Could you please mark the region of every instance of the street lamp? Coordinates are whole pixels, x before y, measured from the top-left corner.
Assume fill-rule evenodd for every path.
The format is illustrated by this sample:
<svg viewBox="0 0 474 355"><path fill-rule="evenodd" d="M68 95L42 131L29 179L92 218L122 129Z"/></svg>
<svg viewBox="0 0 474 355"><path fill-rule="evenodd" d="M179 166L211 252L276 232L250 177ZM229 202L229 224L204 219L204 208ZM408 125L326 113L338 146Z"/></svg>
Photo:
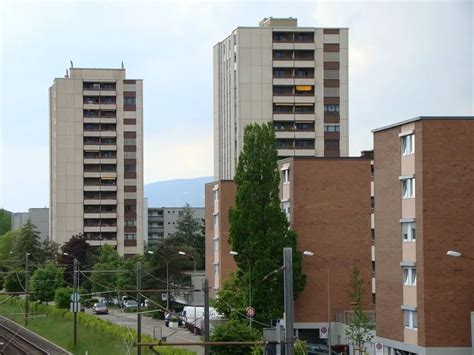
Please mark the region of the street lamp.
<svg viewBox="0 0 474 355"><path fill-rule="evenodd" d="M331 327L331 314L330 293L330 275L329 260L326 258L319 255L317 255L313 252L309 251L304 251L302 255L311 257L313 256L318 257L322 259L326 262L327 270L327 304L328 310L327 308L328 318L328 354L331 354L331 332L332 334Z"/></svg>
<svg viewBox="0 0 474 355"><path fill-rule="evenodd" d="M146 252L149 254L154 255L156 255L155 254L163 259L165 263L166 267L166 282L167 286L166 287L167 291L166 308L168 312L169 310L169 265L167 259L162 255L156 252L150 250Z"/></svg>
<svg viewBox="0 0 474 355"><path fill-rule="evenodd" d="M252 290L251 285L252 287L251 278L251 264L249 260L247 258L247 262L249 266L249 273L248 271L249 277L249 293L248 297L249 307L252 307ZM231 255L235 256L239 255L239 253L231 250L229 253ZM249 317L249 323L251 329L252 327L252 317Z"/></svg>
<svg viewBox="0 0 474 355"><path fill-rule="evenodd" d="M183 251L178 251L178 253L179 255L188 256L192 258L194 263L194 273L196 276L196 260L193 255L190 254ZM196 307L194 304L194 326L196 326ZM194 293L193 295L193 304L194 302ZM194 289L194 286L193 287Z"/></svg>

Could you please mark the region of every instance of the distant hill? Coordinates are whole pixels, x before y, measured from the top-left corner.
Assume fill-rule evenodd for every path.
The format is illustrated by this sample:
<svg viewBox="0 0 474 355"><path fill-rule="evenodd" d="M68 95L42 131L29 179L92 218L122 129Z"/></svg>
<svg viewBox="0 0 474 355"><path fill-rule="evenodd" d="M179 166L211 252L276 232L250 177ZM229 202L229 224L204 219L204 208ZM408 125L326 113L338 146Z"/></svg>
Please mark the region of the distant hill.
<svg viewBox="0 0 474 355"><path fill-rule="evenodd" d="M187 203L192 207L204 207L204 185L209 182L213 181L213 177L207 176L209 177L203 177L187 179L179 179L163 181L147 184L144 187L145 193L145 197L148 198L148 207L179 207L183 206Z"/></svg>

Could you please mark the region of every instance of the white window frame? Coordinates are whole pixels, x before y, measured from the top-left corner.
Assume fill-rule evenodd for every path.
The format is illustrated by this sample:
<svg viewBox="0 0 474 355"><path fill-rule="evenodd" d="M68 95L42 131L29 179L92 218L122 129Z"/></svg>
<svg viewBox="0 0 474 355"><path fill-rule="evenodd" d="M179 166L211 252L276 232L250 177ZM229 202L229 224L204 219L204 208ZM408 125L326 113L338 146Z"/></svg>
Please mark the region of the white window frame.
<svg viewBox="0 0 474 355"><path fill-rule="evenodd" d="M417 281L416 268L415 266L404 266L403 269L403 285L408 286L416 286Z"/></svg>
<svg viewBox="0 0 474 355"><path fill-rule="evenodd" d="M287 169L285 169L281 172L283 172L283 183L285 184L289 184L290 182L290 172L289 168Z"/></svg>
<svg viewBox="0 0 474 355"><path fill-rule="evenodd" d="M213 217L213 225L217 225L219 221L219 216L218 214L214 214Z"/></svg>
<svg viewBox="0 0 474 355"><path fill-rule="evenodd" d="M401 180L402 189L401 194L403 199L414 198L415 196L415 178L413 177L411 178L405 178Z"/></svg>
<svg viewBox="0 0 474 355"><path fill-rule="evenodd" d="M413 134L408 134L401 137L401 152L402 156L414 154L415 150L415 135Z"/></svg>
<svg viewBox="0 0 474 355"><path fill-rule="evenodd" d="M219 199L219 189L215 189L213 192L214 201L218 201Z"/></svg>
<svg viewBox="0 0 474 355"><path fill-rule="evenodd" d="M417 330L417 313L416 311L408 310L403 310L403 315L404 327L407 329L413 330ZM405 316L408 315L408 324L409 325L405 324Z"/></svg>
<svg viewBox="0 0 474 355"><path fill-rule="evenodd" d="M282 204L282 208L286 215L289 216L291 211L291 206L290 201L283 201Z"/></svg>
<svg viewBox="0 0 474 355"><path fill-rule="evenodd" d="M402 232L402 236L403 242L416 242L416 223L414 222L402 222L401 224Z"/></svg>

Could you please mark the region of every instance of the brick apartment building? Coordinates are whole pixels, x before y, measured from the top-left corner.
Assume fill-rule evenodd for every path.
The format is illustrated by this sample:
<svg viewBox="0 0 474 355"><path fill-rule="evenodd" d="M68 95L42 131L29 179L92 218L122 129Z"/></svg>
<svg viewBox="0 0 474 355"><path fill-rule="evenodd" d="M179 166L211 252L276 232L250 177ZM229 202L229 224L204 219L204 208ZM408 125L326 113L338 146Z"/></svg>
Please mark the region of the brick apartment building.
<svg viewBox="0 0 474 355"><path fill-rule="evenodd" d="M373 314L374 306L372 261L371 252L372 245L371 230L371 155L362 157L340 158L294 157L279 161L281 176L280 192L282 201L282 207L287 213L292 227L298 234L298 246L300 251L312 251L316 256L304 256L303 271L307 276L307 284L304 290L295 301L295 327L298 337L313 343L326 342L320 338L319 329L328 325L328 295L327 266L330 272L330 306L332 329L331 344L346 344L343 323L349 318L351 311L350 301L348 296L350 279L353 266L358 265L364 280L364 309ZM232 180L206 184L206 272L214 291L218 290L230 272L236 268L228 243L228 209L234 204L236 188Z"/></svg>
<svg viewBox="0 0 474 355"><path fill-rule="evenodd" d="M375 194L375 230L377 271L376 269L377 313L376 340L383 345L383 355L409 355L414 354L435 355L472 355L472 333L474 329L474 306L474 117L419 117L413 119L374 130ZM466 257L454 257L446 255L449 250L457 251Z"/></svg>

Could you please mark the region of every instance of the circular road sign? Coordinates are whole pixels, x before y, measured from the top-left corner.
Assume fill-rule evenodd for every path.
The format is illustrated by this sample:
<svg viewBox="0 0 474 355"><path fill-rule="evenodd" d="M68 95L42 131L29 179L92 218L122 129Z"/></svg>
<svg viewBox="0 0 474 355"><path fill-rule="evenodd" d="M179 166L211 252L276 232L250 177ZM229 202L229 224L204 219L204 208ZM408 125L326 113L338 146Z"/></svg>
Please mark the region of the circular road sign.
<svg viewBox="0 0 474 355"><path fill-rule="evenodd" d="M75 292L71 294L71 298L70 298L72 302L79 302L80 298L80 297L79 293Z"/></svg>
<svg viewBox="0 0 474 355"><path fill-rule="evenodd" d="M328 332L328 328L324 326L320 328L320 331L322 335L326 335Z"/></svg>
<svg viewBox="0 0 474 355"><path fill-rule="evenodd" d="M249 317L254 317L256 312L255 309L256 308L251 307L247 307L246 310L246 315Z"/></svg>

